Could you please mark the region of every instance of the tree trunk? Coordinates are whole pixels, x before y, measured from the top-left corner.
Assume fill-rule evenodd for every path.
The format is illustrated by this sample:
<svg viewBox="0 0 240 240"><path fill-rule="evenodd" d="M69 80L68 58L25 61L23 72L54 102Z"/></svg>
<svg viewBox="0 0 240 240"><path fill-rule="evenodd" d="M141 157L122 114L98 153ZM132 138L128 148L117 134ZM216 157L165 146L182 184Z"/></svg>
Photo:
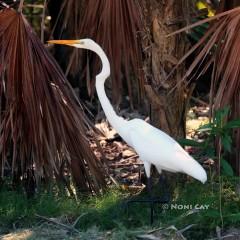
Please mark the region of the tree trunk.
<svg viewBox="0 0 240 240"><path fill-rule="evenodd" d="M150 42L146 43L151 46L148 51L144 69L149 72L145 75L150 77L147 79L148 85L145 86L146 93L150 103L150 109L151 123L169 134L175 138L185 137L185 122L187 105L191 90L187 88L185 83L179 84L185 70L184 66L179 67L175 73L173 73L166 81L166 78L171 71L176 65L179 59L183 56L186 51L186 39L183 34L175 35L167 38L166 35L180 28L183 21L178 19L183 19L183 6L182 1L172 0L168 1L152 0L146 0L144 4L145 20L147 30Z"/></svg>

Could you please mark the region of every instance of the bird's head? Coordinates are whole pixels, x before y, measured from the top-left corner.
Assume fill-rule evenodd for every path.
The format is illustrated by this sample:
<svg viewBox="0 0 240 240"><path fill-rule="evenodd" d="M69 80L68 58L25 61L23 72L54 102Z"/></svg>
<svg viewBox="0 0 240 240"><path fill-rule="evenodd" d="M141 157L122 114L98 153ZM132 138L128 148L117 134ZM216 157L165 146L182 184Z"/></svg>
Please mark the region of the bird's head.
<svg viewBox="0 0 240 240"><path fill-rule="evenodd" d="M52 40L48 41L48 43L53 44L57 44L66 45L78 48L90 50L96 53L101 59L103 67L101 72L97 75L103 74L100 76L104 79L106 79L110 74L110 65L107 57L102 48L94 41L90 39L86 38L87 39L71 40Z"/></svg>
<svg viewBox="0 0 240 240"><path fill-rule="evenodd" d="M86 49L90 50L94 50L96 48L96 44L93 40L89 39L85 38L87 39L71 40L49 40L48 43L53 44L57 44L66 45L78 48Z"/></svg>

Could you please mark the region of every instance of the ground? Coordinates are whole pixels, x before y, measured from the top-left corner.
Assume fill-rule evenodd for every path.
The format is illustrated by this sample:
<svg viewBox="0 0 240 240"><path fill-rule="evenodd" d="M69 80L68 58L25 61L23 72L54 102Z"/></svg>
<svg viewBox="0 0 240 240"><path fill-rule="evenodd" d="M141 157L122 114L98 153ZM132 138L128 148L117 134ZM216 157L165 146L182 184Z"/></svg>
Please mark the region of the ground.
<svg viewBox="0 0 240 240"><path fill-rule="evenodd" d="M170 239L176 240L187 239L203 239L194 236L206 235L206 229L211 229L211 239L220 239L231 240L240 239L240 230L229 227L227 231L221 231L220 227L219 212L216 206L218 203L218 195L215 194L218 190L219 184L214 182L204 186L196 181L190 181L187 188L181 189L177 189L175 195L180 197L177 203L208 203L213 208L209 211L197 211L189 209L183 211L166 209L161 209L162 213L160 222L164 221L164 224L150 226L149 221L149 216L144 209L136 208L134 213L127 218L125 212L118 208L119 199L123 199L130 194L141 192L144 188L142 176L143 170L142 164L135 152L124 143L116 134L114 130L110 128L106 122L102 122L96 126L103 131L105 136L99 137L99 142L102 147L102 152L97 149L97 144L92 141L92 146L97 156L103 160L110 176L109 183L118 189L116 194L114 189L114 191L101 199L96 198L92 198L85 204L80 203L78 207L72 200L49 198L43 195L38 202L33 202L28 212L24 211L25 205L25 199L20 199L18 195L14 197L3 196L9 200L5 200L16 204L13 209L20 212L13 216L8 225L11 228L2 227L0 216L0 239L3 240L60 239L87 239L111 239L115 240L120 239L141 239L145 240ZM225 208L231 208L231 213L227 212L225 221L234 222L238 217L240 198L236 191L233 191L234 185L230 182L226 181L223 191L225 204L233 203L233 205L226 205ZM196 138L195 129L207 121L207 108L204 107L200 108L192 108L189 113L187 125L188 138ZM12 211L10 207L5 203L7 211ZM140 219L144 213L146 215L144 221ZM1 198L0 201L0 213L5 210L1 208ZM91 223L96 221L97 227ZM12 212L6 212L11 216ZM203 231L198 235L197 231ZM22 224L23 220L27 223Z"/></svg>

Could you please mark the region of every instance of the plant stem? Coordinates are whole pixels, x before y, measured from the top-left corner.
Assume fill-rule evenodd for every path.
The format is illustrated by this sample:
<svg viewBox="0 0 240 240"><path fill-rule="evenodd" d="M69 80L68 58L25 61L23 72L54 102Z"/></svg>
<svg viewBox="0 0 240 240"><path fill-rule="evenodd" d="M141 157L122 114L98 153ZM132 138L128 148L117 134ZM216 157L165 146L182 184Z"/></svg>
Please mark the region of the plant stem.
<svg viewBox="0 0 240 240"><path fill-rule="evenodd" d="M221 229L223 230L224 223L223 221L222 206L222 186L221 175L220 171L221 163L221 156L222 144L221 139L220 137L218 142L219 144L218 159L218 163L219 167L218 165L219 170L218 174L219 178L219 210L221 222Z"/></svg>
<svg viewBox="0 0 240 240"><path fill-rule="evenodd" d="M24 0L20 0L18 11L20 13L22 13L23 6L24 2Z"/></svg>

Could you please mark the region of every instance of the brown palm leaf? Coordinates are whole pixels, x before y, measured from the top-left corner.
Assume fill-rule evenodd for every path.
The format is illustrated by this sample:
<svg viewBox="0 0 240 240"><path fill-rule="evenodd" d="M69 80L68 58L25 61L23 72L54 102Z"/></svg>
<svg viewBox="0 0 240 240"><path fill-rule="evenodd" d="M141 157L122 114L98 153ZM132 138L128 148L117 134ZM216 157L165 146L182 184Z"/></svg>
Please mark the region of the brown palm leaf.
<svg viewBox="0 0 240 240"><path fill-rule="evenodd" d="M214 17L200 21L179 31L180 32L201 24L204 22L215 20L201 40L180 60L179 64L183 62L191 53L197 50L200 51L191 65L183 78L183 80L187 78L197 78L205 72L210 66L213 67L212 76L211 93L210 100L215 110L223 108L225 106L230 106L232 110L229 120L237 118L240 118L240 109L239 105L240 97L240 57L239 59L240 51L240 7L233 9L226 12L220 13ZM240 174L240 131L238 128L233 135L235 144L234 148L232 164L235 168L238 174ZM177 32L170 34L176 34Z"/></svg>
<svg viewBox="0 0 240 240"><path fill-rule="evenodd" d="M13 173L20 172L21 177L25 175L30 171L34 171L35 177L40 177L53 178L54 174L58 177L63 177L64 166L70 167L74 181L79 188L98 192L105 183L101 168L90 148L85 134L87 129L86 128L87 120L65 77L53 58L44 47L32 29L27 22L23 15L11 9L7 9L0 12L0 86L1 108L0 117L1 121L0 130L0 136L2 176L4 175L4 169L6 165L11 165ZM11 161L9 158L10 146L12 146Z"/></svg>
<svg viewBox="0 0 240 240"><path fill-rule="evenodd" d="M106 52L110 60L112 73L112 87L113 91L112 95L114 102L119 104L120 102L124 83L127 87L131 102L133 102L133 88L137 89L139 99L143 92L143 75L141 70L142 64L140 45L139 33L142 29L142 24L140 18L138 6L135 1L117 0L119 1L105 0L88 0L84 9L84 13L80 21L70 21L78 31L78 38L92 38L102 46ZM70 63L75 63L74 66L78 66L77 69L72 67L76 72L81 64L85 74L84 79L87 79L87 86L89 94L92 96L94 92L95 87L94 79L101 66L95 54L90 53L81 58L83 61L74 59L74 55L76 56L76 51L74 51L73 56L70 58ZM68 38L74 38L76 37L75 33ZM72 7L67 9L75 9L72 3ZM65 4L70 1L66 0L63 4ZM76 20L78 15L75 12ZM70 16L67 10L66 14ZM134 78L130 76L133 74ZM74 31L70 31L71 34Z"/></svg>

